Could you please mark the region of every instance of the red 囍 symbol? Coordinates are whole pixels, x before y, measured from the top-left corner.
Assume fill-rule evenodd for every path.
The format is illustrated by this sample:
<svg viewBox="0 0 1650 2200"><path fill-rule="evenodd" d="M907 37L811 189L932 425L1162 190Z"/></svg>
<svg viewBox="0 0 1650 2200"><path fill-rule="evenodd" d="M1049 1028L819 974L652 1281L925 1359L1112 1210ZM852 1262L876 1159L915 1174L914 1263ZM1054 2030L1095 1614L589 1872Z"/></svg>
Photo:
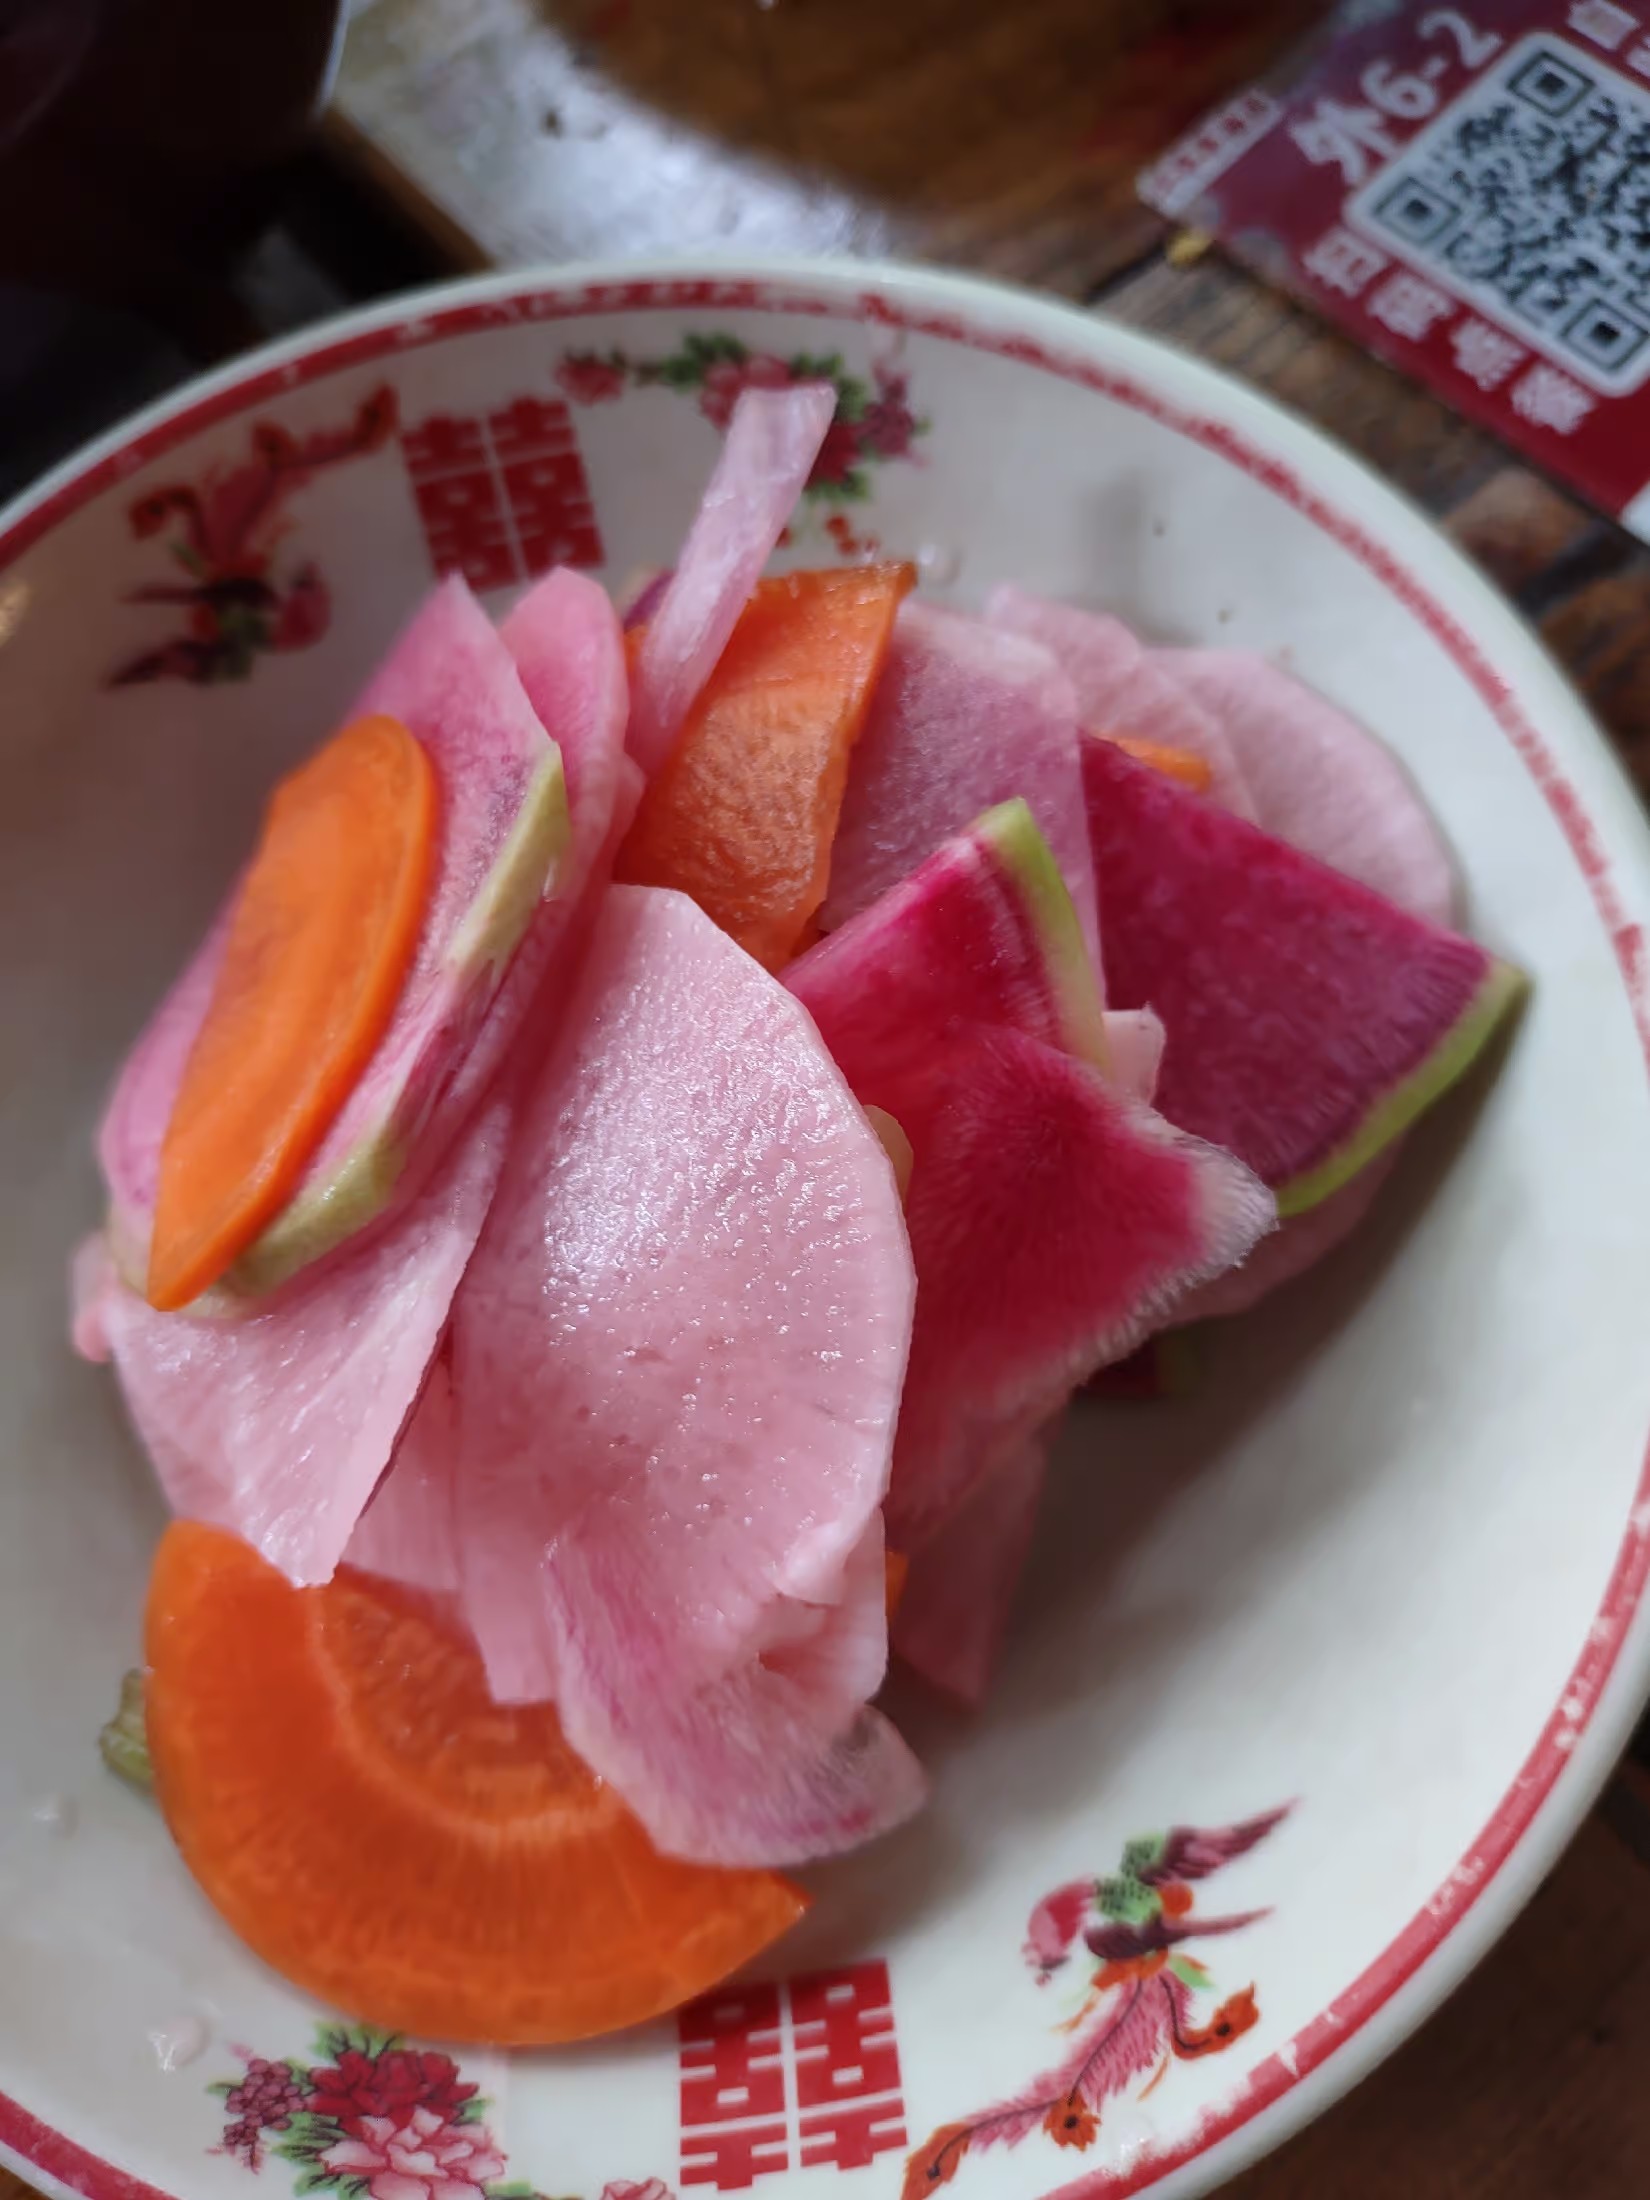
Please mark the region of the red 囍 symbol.
<svg viewBox="0 0 1650 2200"><path fill-rule="evenodd" d="M457 571L477 590L499 589L532 578L558 564L588 566L603 563L604 552L568 407L558 400L523 397L481 416L433 415L402 433L402 450L432 565L438 575Z"/></svg>
<svg viewBox="0 0 1650 2200"><path fill-rule="evenodd" d="M746 2190L761 2175L797 2167L860 2168L908 2143L887 1964L873 1961L773 1984L708 1996L680 2013L682 2185L710 2184L720 2191Z"/></svg>

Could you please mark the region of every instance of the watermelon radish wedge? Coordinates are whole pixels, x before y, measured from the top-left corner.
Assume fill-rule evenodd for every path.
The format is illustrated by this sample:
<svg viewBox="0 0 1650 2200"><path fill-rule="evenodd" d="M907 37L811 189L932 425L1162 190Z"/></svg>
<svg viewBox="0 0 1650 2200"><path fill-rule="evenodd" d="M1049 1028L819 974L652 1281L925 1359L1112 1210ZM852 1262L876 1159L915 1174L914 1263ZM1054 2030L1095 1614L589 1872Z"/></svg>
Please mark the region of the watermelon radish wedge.
<svg viewBox="0 0 1650 2200"><path fill-rule="evenodd" d="M988 812L789 967L784 983L820 1019L835 1058L863 1102L881 1105L881 1095L942 1066L946 1042L968 1027L1007 1025L1099 1066L1107 1061L1107 1025L1071 900L1026 801L1014 799Z"/></svg>
<svg viewBox="0 0 1650 2200"><path fill-rule="evenodd" d="M1442 925L1455 922L1460 897L1452 854L1423 800L1388 747L1302 682L1251 652L1209 649L1158 649L1149 653L1154 664L1219 725L1249 777L1262 827L1349 874L1423 918ZM1181 1309L1185 1321L1238 1313L1317 1263L1353 1232L1367 1214L1398 1157L1396 1141L1338 1190L1306 1213L1289 1217L1241 1268L1213 1281Z"/></svg>
<svg viewBox="0 0 1650 2200"><path fill-rule="evenodd" d="M839 1606L883 1498L909 1332L913 1279L896 1184L885 1151L800 1006L681 894L617 886L602 901L579 980L518 1131L492 1216L454 1311L454 1376L463 1489L459 1523L464 1608L501 1701L555 1697L569 1740L669 1851L776 1857L854 1841L914 1808L922 1783L903 1746L830 1687L756 1671L767 1648L823 1621L795 1608ZM739 1751L740 1784L718 1786L727 1750Z"/></svg>
<svg viewBox="0 0 1650 2200"><path fill-rule="evenodd" d="M1070 894L1091 958L1095 955L1091 864L1082 822L1079 735L1071 686L1045 649L959 614L908 601L901 609L880 683L850 765L820 926L828 933L870 904L989 808L1020 796L1027 802Z"/></svg>
<svg viewBox="0 0 1650 2200"><path fill-rule="evenodd" d="M1153 1007L1167 1031L1156 1105L1178 1126L1241 1157L1276 1192L1280 1215L1308 1210L1349 1181L1468 1069L1524 988L1523 977L1475 943L1427 922L1142 766L1106 741L1090 739L1082 757L1110 994L1117 1007Z"/></svg>

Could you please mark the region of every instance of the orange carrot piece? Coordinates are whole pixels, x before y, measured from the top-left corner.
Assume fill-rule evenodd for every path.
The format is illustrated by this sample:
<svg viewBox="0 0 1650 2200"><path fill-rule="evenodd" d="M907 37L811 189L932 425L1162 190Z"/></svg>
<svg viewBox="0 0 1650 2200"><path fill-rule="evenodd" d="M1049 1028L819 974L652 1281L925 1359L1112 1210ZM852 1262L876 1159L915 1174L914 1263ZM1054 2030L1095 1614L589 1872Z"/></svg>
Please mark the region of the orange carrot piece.
<svg viewBox="0 0 1650 2200"><path fill-rule="evenodd" d="M797 952L824 897L852 745L860 732L887 649L895 614L916 576L909 565L889 564L789 574L759 583L674 748L650 783L617 860L620 880L680 888L766 967L777 970Z"/></svg>
<svg viewBox="0 0 1650 2200"><path fill-rule="evenodd" d="M439 819L434 767L416 738L396 720L375 716L349 726L277 786L267 807L261 839L234 906L226 951L209 1008L190 1055L162 1146L147 1286L149 1303L168 1312L183 1307L219 1278L285 1205L315 1151L384 1034L418 942Z"/></svg>
<svg viewBox="0 0 1650 2200"><path fill-rule="evenodd" d="M885 1608L887 1620L892 1623L903 1594L909 1570L909 1559L905 1554L888 1549L885 1553Z"/></svg>
<svg viewBox="0 0 1650 2200"><path fill-rule="evenodd" d="M1107 739L1137 761L1198 793L1207 793L1212 783L1212 772L1206 760L1200 755L1146 739L1104 732L1101 737Z"/></svg>
<svg viewBox="0 0 1650 2200"><path fill-rule="evenodd" d="M296 1986L366 2023L436 2038L524 2047L576 2040L644 2022L707 1990L778 1937L808 1906L800 1891L768 1872L718 1870L661 1857L625 1806L568 1748L552 1706L500 1707L490 1699L476 1649L432 1601L346 1568L325 1588L296 1589L235 1536L181 1521L170 1526L155 1558L146 1617L147 1732L158 1797L183 1859L211 1902L251 1949Z"/></svg>

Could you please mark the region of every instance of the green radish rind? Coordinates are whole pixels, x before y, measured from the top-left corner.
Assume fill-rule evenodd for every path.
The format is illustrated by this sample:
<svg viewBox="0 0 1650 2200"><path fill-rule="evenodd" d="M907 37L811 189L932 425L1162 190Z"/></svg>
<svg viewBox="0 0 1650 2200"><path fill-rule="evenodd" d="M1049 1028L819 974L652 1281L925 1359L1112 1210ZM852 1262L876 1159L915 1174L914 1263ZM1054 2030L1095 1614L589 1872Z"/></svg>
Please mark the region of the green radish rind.
<svg viewBox="0 0 1650 2200"><path fill-rule="evenodd" d="M1321 1161L1275 1190L1279 1219L1304 1213L1338 1190L1403 1133L1470 1069L1500 1025L1530 989L1526 975L1512 965L1492 958L1483 979L1458 1018L1429 1054L1378 1101L1350 1138Z"/></svg>
<svg viewBox="0 0 1650 2200"><path fill-rule="evenodd" d="M417 1123L407 1117L426 1108L433 1096L412 1077L388 1090L384 1112L326 1184L296 1196L227 1274L220 1289L235 1298L265 1295L375 1221L394 1197L413 1145ZM543 899L550 893L571 842L571 822L561 753L552 746L526 785L516 819L449 946L443 968L456 1003L478 991L490 998Z"/></svg>
<svg viewBox="0 0 1650 2200"><path fill-rule="evenodd" d="M981 845L990 850L1007 875L1011 896L1025 911L1039 945L1063 1050L1103 1070L1108 1067L1101 986L1086 947L1071 894L1027 803L1017 797L983 814L970 830Z"/></svg>

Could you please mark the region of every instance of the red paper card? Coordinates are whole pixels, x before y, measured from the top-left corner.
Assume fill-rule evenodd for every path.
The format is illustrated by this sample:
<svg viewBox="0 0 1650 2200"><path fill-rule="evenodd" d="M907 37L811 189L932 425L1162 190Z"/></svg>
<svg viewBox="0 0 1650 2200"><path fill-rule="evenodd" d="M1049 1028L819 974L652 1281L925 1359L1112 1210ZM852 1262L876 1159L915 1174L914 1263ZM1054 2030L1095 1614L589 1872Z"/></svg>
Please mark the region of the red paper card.
<svg viewBox="0 0 1650 2200"><path fill-rule="evenodd" d="M1284 69L1213 112L1140 178L1141 196L1171 219L1218 235L1239 258L1352 330L1366 347L1432 385L1454 408L1478 418L1650 540L1650 0L1482 0L1459 9L1403 0L1349 0L1330 27Z"/></svg>

